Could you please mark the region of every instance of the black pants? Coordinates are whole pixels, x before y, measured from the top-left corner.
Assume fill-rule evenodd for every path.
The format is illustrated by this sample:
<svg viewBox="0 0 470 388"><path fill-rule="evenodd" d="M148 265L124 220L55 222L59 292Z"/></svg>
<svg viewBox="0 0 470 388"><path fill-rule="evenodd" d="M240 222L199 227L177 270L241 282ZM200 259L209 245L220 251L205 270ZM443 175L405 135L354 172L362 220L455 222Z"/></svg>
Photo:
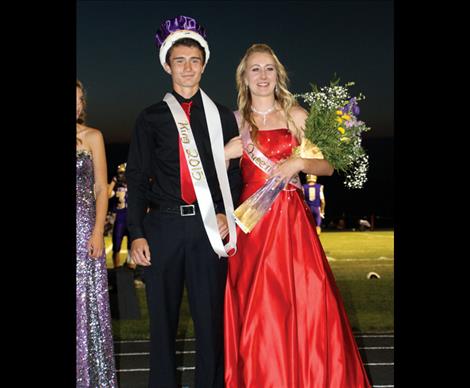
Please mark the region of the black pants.
<svg viewBox="0 0 470 388"><path fill-rule="evenodd" d="M227 266L227 259L218 257L212 249L204 228L200 214L184 217L154 210L147 214L144 223L145 232L151 253L151 266L144 268L144 275L150 321L150 365L149 388L177 388L176 375L175 341L184 286L188 288L189 305L195 328L196 340L196 361L195 388L224 388L223 328L223 305Z"/></svg>

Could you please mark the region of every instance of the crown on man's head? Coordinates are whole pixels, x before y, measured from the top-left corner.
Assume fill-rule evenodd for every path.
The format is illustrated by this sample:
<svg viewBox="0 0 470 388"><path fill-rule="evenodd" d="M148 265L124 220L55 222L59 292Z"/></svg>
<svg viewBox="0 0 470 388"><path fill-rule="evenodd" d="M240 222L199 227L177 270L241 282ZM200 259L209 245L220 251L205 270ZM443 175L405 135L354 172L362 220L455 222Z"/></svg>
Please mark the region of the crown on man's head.
<svg viewBox="0 0 470 388"><path fill-rule="evenodd" d="M206 40L206 34L205 30L194 18L181 15L165 21L161 24L155 36L156 44L159 49L159 58L163 68L166 61L166 55L168 51L176 41L185 38L191 38L198 42L205 49L205 64L207 63L210 55L208 44Z"/></svg>

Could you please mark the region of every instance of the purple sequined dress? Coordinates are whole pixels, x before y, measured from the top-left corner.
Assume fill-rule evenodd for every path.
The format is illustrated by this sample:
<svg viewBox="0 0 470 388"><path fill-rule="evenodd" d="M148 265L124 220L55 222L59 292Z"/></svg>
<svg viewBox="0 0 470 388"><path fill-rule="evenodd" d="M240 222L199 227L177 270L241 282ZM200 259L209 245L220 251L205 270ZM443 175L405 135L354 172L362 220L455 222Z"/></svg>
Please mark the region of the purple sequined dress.
<svg viewBox="0 0 470 388"><path fill-rule="evenodd" d="M105 253L98 259L89 258L87 251L87 245L93 230L95 219L95 201L93 189L94 183L93 164L91 154L81 149L77 154L77 172L76 187L77 193L76 228L77 238L76 291L76 318L77 330L76 334L77 358L77 388L100 388L117 387L115 370L109 301Z"/></svg>

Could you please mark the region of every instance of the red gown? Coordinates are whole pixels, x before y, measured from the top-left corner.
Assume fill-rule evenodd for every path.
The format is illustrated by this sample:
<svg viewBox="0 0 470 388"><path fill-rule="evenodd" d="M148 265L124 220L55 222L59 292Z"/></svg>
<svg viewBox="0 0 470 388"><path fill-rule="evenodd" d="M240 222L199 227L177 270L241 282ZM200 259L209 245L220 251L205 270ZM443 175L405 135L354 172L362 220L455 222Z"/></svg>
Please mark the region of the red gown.
<svg viewBox="0 0 470 388"><path fill-rule="evenodd" d="M225 298L225 388L361 388L370 386L337 286L316 232L314 220L306 204L301 190L289 185L288 191L282 191L276 199L271 208L248 235L238 229L238 253L228 259L228 274ZM275 163L289 156L293 147L298 144L287 129L258 131L258 148ZM241 160L241 166L244 185L240 201L246 199L265 183L267 177L244 153Z"/></svg>

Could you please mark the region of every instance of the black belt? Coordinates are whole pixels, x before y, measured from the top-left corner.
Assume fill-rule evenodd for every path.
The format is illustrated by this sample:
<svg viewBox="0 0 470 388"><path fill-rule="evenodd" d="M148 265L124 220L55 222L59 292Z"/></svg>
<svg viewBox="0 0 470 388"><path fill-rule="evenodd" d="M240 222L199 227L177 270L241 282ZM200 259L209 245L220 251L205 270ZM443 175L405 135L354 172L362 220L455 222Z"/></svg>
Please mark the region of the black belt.
<svg viewBox="0 0 470 388"><path fill-rule="evenodd" d="M150 210L153 210L166 213L172 214L176 214L182 216L192 216L201 213L197 202L190 205L169 201L162 201L157 203L151 202L150 205ZM216 213L224 213L222 204L214 203L214 208Z"/></svg>
<svg viewBox="0 0 470 388"><path fill-rule="evenodd" d="M200 213L200 211L197 203L189 205L185 204L186 205L180 205L172 203L153 203L150 205L150 209L153 210L165 213L174 214L181 216L193 216Z"/></svg>

